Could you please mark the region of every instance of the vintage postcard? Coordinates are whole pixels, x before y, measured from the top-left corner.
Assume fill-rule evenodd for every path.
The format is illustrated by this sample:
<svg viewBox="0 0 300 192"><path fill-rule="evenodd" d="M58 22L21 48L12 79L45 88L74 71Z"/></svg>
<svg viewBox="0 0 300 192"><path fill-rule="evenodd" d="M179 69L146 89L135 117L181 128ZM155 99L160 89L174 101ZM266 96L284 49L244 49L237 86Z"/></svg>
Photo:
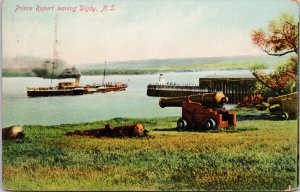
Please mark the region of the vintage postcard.
<svg viewBox="0 0 300 192"><path fill-rule="evenodd" d="M25 191L162 191L176 191L180 190L195 191L291 191L299 188L298 87L298 58L299 0L135 0L68 0L2 0L2 121L2 190Z"/></svg>

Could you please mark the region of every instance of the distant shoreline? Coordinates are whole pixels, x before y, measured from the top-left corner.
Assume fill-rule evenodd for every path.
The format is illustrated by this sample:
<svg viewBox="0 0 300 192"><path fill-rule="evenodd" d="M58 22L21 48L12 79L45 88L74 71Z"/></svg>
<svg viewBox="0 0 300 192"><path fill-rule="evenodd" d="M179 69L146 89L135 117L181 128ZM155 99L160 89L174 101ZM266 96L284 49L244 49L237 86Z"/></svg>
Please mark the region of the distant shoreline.
<svg viewBox="0 0 300 192"><path fill-rule="evenodd" d="M224 57L202 58L192 58L170 59L156 59L132 61L112 62L107 65L101 64L82 64L67 66L64 67L74 67L80 71L82 75L103 75L105 70L105 75L145 75L172 72L192 72L218 70L222 71L225 70L248 70L253 71L253 69L274 69L278 63L283 62L288 58L284 57L279 58L260 56L254 57L248 56L249 57ZM33 77L36 75L31 71L38 68L41 69L46 66L42 66L43 59L39 58L34 58L22 57L17 59L7 58L3 61L2 70L2 77Z"/></svg>
<svg viewBox="0 0 300 192"><path fill-rule="evenodd" d="M231 71L244 70L249 70L249 68L245 68L241 67L242 68L232 68L212 69L201 69L193 70L189 69L185 70L121 70L123 69L119 70L118 69L114 70L106 70L105 74L108 75L149 75L163 73L173 73L171 72L179 73L190 72L209 71L216 71L216 70L220 71L233 70ZM2 73L2 77L37 77L34 73L25 71L10 71L3 70ZM86 70L82 71L81 75L84 76L102 76L103 74L103 70L101 69L99 70Z"/></svg>

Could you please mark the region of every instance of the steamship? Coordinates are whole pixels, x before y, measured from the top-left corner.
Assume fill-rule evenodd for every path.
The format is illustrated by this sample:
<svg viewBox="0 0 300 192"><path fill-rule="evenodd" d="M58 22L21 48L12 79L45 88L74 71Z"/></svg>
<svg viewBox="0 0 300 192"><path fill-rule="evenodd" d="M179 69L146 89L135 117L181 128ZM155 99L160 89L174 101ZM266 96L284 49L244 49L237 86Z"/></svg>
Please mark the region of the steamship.
<svg viewBox="0 0 300 192"><path fill-rule="evenodd" d="M79 95L88 94L89 92L89 88L79 86L80 77L77 77L75 81L76 82L60 82L59 81L58 86L52 87L53 86L47 87L43 87L33 88L27 87L27 96L30 97L38 97L57 96L75 95Z"/></svg>
<svg viewBox="0 0 300 192"><path fill-rule="evenodd" d="M30 97L40 97L57 96L80 95L98 93L103 93L121 91L125 91L127 87L127 84L119 82L109 83L98 85L88 85L80 86L80 77L77 77L75 81L76 82L60 82L59 81L58 86L52 87L45 87L33 88L27 87L27 96Z"/></svg>
<svg viewBox="0 0 300 192"><path fill-rule="evenodd" d="M75 78L75 82L60 82L59 81L58 86L52 87L52 83L53 75L51 75L51 86L49 87L45 87L33 88L27 87L27 96L30 97L38 97L57 96L78 95L90 94L97 93L102 93L120 91L125 91L127 87L127 84L120 82L108 83L104 83L105 77L105 71L104 73L103 80L102 84L87 85L81 86L80 85L80 78L81 76L78 70L74 68L70 69L66 69L57 77L56 78L60 79L71 78ZM52 70L54 70L54 61L53 64Z"/></svg>
<svg viewBox="0 0 300 192"><path fill-rule="evenodd" d="M127 88L127 84L118 82L114 83L104 83L105 78L105 68L104 70L103 80L102 84L98 85L88 85L80 86L80 73L76 68L69 69L65 69L59 76L54 78L62 79L69 78L75 78L75 82L62 82L58 83L58 86L52 87L52 82L55 65L54 59L57 59L58 54L57 47L57 14L55 20L54 36L54 41L53 60L52 65L51 82L51 87L43 87L33 88L27 87L27 97L41 97L56 96L79 95L98 93L98 92L103 93L115 91L122 91ZM106 69L106 60L105 62L105 67ZM47 63L51 63L48 60Z"/></svg>

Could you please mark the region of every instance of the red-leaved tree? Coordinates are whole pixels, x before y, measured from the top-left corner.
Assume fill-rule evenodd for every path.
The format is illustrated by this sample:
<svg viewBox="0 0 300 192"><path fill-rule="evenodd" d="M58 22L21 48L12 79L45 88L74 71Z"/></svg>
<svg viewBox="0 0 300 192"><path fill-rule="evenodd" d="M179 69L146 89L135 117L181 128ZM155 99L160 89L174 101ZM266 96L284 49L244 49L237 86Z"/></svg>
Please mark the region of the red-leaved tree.
<svg viewBox="0 0 300 192"><path fill-rule="evenodd" d="M266 54L273 56L282 56L287 54L292 53L298 54L298 26L292 14L284 13L277 19L270 22L267 30L258 29L253 31L251 35L252 43L257 46L261 48ZM265 74L261 72L257 71L253 73L259 82L266 87L276 92L276 94L283 94L295 91L296 87L297 77L297 65L298 61L296 56L292 56L284 65L278 67L273 73L269 74Z"/></svg>
<svg viewBox="0 0 300 192"><path fill-rule="evenodd" d="M276 56L281 56L289 53L293 53L293 52L297 54L298 50L298 29L297 24L293 16L287 13L283 13L277 20L270 21L267 32L262 30L263 29L254 30L251 35L252 40L253 44L257 45L259 47L265 52L269 55Z"/></svg>

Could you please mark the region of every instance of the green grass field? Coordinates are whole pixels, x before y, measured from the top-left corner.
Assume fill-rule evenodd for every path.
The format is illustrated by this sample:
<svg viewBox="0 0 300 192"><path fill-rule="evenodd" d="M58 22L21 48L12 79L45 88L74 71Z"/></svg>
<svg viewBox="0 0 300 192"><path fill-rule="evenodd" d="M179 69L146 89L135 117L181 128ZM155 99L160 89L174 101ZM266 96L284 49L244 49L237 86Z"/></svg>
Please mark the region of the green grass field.
<svg viewBox="0 0 300 192"><path fill-rule="evenodd" d="M26 136L24 140L12 140L3 142L3 185L5 189L22 190L168 190L276 190L286 190L289 185L293 188L297 187L297 141L297 120L279 121L275 120L266 114L250 110L237 110L238 117L237 128L230 130L221 130L206 132L179 132L172 130L176 125L177 117L145 119L130 119L116 118L109 121L102 121L89 123L49 126L27 125L23 126ZM89 129L102 127L108 123L115 125L129 124L138 122L143 123L146 129L150 131L148 137L138 138L112 138L72 137L64 136L67 131Z"/></svg>

